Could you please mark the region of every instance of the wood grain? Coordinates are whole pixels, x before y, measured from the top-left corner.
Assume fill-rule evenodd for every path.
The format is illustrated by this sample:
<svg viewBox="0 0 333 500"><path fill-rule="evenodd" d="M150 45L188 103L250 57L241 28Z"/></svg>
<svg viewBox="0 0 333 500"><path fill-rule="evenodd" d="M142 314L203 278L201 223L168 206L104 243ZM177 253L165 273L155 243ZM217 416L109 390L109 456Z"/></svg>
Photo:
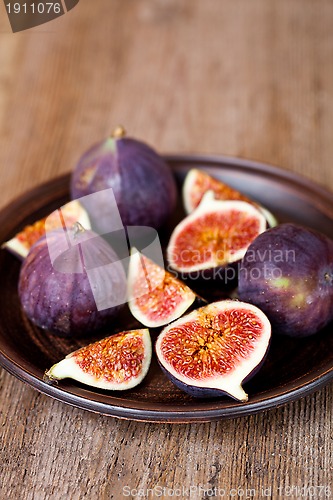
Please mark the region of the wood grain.
<svg viewBox="0 0 333 500"><path fill-rule="evenodd" d="M1 206L29 188L71 169L82 152L93 142L108 134L115 124L123 123L130 134L154 144L159 151L222 153L266 161L303 174L333 190L333 63L333 4L328 0L251 0L205 0L100 0L96 2L82 0L71 12L47 25L13 35L1 3L0 7L0 138ZM272 488L271 498L287 497L284 486L332 486L332 386L293 404L256 416L208 424L185 425L143 424L107 418L72 408L39 394L1 370L0 388L2 468L0 498L41 499L124 498L125 488L184 487L186 495L190 486L225 489L227 499L231 489L244 489L244 495L262 497L262 488ZM207 492L192 491L192 498L208 498ZM292 498L300 498L295 489Z"/></svg>

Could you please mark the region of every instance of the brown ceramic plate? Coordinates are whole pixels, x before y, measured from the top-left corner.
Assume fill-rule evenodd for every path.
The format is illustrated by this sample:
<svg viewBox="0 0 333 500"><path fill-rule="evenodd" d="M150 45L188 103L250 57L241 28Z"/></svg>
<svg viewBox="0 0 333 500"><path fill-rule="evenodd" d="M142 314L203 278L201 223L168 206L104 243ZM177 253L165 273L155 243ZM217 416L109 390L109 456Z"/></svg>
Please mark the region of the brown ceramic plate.
<svg viewBox="0 0 333 500"><path fill-rule="evenodd" d="M71 381L63 381L56 386L47 385L43 380L44 371L75 348L88 342L85 338L73 340L61 339L32 325L21 312L17 292L17 286L20 262L3 249L0 253L1 278L0 323L0 362L9 372L38 390L63 402L85 409L112 416L144 421L163 422L200 422L247 415L279 406L285 403L296 400L318 389L333 379L333 338L331 325L314 337L298 340L280 336L274 338L266 361L260 372L244 386L250 397L248 403L240 403L226 397L217 399L194 399L181 392L168 381L154 359L147 377L139 387L124 393L120 392L109 393L105 391L92 389ZM333 233L333 194L294 174L274 167L243 160L223 157L185 156L173 156L167 158L174 171L180 187L187 171L192 167L202 168L259 201L275 213L281 222L291 221L312 227L332 237ZM25 225L45 216L68 200L69 175L51 181L25 194L0 212L0 242L7 240ZM106 334L139 326L126 309L122 316ZM180 200L174 219L160 236L166 241L173 225L184 216ZM221 296L220 288L207 284L206 289L201 291L209 300Z"/></svg>

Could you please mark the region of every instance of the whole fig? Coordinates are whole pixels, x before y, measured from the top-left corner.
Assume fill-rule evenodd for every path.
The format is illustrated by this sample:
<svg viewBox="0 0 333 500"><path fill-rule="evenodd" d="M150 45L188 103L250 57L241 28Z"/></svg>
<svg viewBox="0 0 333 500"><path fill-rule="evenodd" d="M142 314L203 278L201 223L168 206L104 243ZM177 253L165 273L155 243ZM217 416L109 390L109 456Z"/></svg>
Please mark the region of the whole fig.
<svg viewBox="0 0 333 500"><path fill-rule="evenodd" d="M304 337L317 333L333 319L333 241L316 231L290 223L280 225L265 232L258 236L249 247L242 261L239 274L239 298L255 305L266 313L272 324L273 332L279 333L295 337Z"/></svg>
<svg viewBox="0 0 333 500"><path fill-rule="evenodd" d="M72 175L71 184L71 193L72 199L77 199L93 193L112 188L116 203L124 226L148 226L157 229L162 226L175 207L176 199L176 184L171 170L165 160L150 147L144 143L135 139L125 137L125 130L118 126L112 136L95 145L81 157ZM110 225L109 218L113 215L97 204L87 208L94 227L99 231L108 232Z"/></svg>
<svg viewBox="0 0 333 500"><path fill-rule="evenodd" d="M46 234L33 245L24 261L20 272L18 290L22 308L31 321L41 328L48 329L62 335L71 336L83 335L103 327L117 315L120 307L126 300L126 276L122 265L112 248L105 240L91 231L74 230L70 237L60 230L55 230ZM66 249L68 238L74 243Z"/></svg>

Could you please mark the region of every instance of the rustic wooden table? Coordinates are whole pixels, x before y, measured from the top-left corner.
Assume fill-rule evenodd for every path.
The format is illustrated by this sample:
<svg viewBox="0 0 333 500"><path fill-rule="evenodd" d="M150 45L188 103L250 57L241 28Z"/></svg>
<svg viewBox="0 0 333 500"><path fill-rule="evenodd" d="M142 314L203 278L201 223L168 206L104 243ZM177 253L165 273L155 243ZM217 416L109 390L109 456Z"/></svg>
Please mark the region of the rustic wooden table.
<svg viewBox="0 0 333 500"><path fill-rule="evenodd" d="M221 153L270 162L302 174L333 190L333 3L329 0L251 0L99 0L92 2L82 0L71 12L53 22L25 32L11 34L3 3L0 7L0 140L1 206L30 188L71 169L84 149L109 133L115 124L124 123L131 134L152 144L161 152ZM209 489L220 488L220 497L266 497L300 498L302 493L285 487L332 486L332 385L304 399L281 408L246 418L211 423L178 425L139 423L109 418L70 407L40 394L2 370L0 376L0 426L2 455L0 489L0 498L27 499L134 498L139 493L157 497L163 487L166 498L182 493L183 497L209 498ZM318 490L313 490L316 498L325 498L325 491Z"/></svg>

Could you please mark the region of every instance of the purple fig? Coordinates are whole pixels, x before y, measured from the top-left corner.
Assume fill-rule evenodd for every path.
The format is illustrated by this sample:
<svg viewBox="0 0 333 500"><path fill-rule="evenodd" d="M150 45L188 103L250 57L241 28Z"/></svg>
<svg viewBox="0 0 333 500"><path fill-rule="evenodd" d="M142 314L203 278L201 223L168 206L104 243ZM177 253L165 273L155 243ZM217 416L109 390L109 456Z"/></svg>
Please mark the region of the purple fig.
<svg viewBox="0 0 333 500"><path fill-rule="evenodd" d="M20 272L18 289L22 308L31 321L40 327L51 330L59 334L72 336L82 335L93 331L104 326L116 316L120 307L126 300L126 276L122 265L114 251L105 240L91 231L82 231L77 229L66 233L60 230L50 231L33 245L24 261ZM69 247L68 240L73 244Z"/></svg>
<svg viewBox="0 0 333 500"><path fill-rule="evenodd" d="M121 218L124 226L147 226L157 229L162 226L174 209L176 201L176 183L170 168L166 161L150 147L144 143L132 138L124 137L125 133L124 129L118 127L111 137L95 145L81 157L72 175L71 184L71 191L72 199L77 199L93 193L112 188ZM103 232L109 232L110 224L110 219L114 215L97 203L87 208L94 227Z"/></svg>
<svg viewBox="0 0 333 500"><path fill-rule="evenodd" d="M296 337L304 337L317 333L333 319L333 241L324 235L312 230L292 223L280 225L265 232L257 237L249 247L242 261L239 274L239 298L255 305L266 313L272 324L274 332Z"/></svg>

